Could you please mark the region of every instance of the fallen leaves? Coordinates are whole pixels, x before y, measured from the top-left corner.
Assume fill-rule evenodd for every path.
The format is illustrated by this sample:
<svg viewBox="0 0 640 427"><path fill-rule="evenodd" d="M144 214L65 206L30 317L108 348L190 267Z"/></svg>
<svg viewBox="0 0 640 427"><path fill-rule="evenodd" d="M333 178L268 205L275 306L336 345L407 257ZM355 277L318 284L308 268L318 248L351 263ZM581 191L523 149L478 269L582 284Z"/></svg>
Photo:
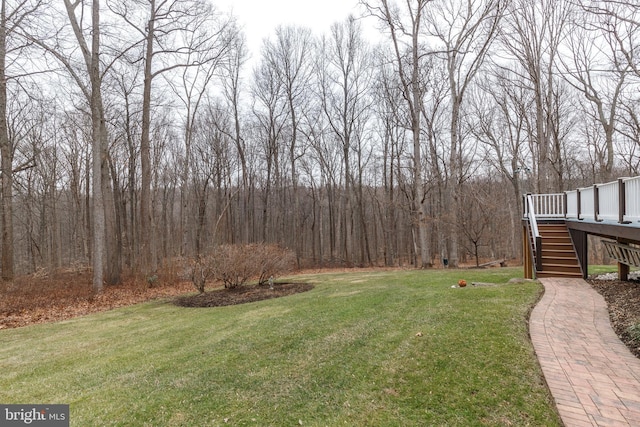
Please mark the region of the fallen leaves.
<svg viewBox="0 0 640 427"><path fill-rule="evenodd" d="M163 282L151 287L144 281L128 280L119 285L105 287L101 294L94 296L91 290L91 279L89 271L70 271L49 275L32 275L16 279L0 297L0 329L16 328L32 324L59 321L159 298L172 297L193 291L193 284L186 282L167 283Z"/></svg>

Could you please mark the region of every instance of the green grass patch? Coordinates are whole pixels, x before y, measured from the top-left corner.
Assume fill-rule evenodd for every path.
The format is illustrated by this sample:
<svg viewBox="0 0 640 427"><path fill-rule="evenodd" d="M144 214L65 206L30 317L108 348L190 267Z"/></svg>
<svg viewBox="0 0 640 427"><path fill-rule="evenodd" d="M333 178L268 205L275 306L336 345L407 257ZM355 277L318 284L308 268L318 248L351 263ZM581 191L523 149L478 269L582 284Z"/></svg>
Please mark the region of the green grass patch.
<svg viewBox="0 0 640 427"><path fill-rule="evenodd" d="M296 279L315 283L313 291L281 298L236 306L213 308L179 308L166 301L152 302L54 324L34 326L0 332L0 403L70 403L72 426L227 426L303 426L546 425L561 425L543 380L527 332L527 314L541 292L540 284L505 284L509 278L521 276L521 269L505 268L485 270L458 270L362 272L300 276ZM491 287L450 288L460 280L502 283Z"/></svg>
<svg viewBox="0 0 640 427"><path fill-rule="evenodd" d="M617 272L617 266L615 265L588 265L588 273L589 275L600 274L604 274L613 272Z"/></svg>
<svg viewBox="0 0 640 427"><path fill-rule="evenodd" d="M613 273L617 273L618 271L617 265L588 265L588 275L600 274ZM630 272L640 271L640 268L635 267L631 266L630 268Z"/></svg>

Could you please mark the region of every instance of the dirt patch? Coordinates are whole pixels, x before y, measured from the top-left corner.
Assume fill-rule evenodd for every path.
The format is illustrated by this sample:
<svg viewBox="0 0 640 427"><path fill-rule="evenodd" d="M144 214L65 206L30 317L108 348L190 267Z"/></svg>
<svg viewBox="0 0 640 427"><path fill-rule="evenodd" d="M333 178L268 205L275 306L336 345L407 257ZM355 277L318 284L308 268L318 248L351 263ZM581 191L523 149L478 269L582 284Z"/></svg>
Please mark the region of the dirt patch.
<svg viewBox="0 0 640 427"><path fill-rule="evenodd" d="M242 304L246 303L281 297L294 294L308 291L314 288L313 284L303 283L274 283L272 289L268 284L262 285L246 285L231 289L219 289L206 292L202 294L177 297L174 301L176 305L187 307L215 307Z"/></svg>
<svg viewBox="0 0 640 427"><path fill-rule="evenodd" d="M614 330L621 340L630 350L636 357L640 358L640 325L640 292L640 282L636 281L602 280L592 279L588 282L602 295L607 303L611 325Z"/></svg>

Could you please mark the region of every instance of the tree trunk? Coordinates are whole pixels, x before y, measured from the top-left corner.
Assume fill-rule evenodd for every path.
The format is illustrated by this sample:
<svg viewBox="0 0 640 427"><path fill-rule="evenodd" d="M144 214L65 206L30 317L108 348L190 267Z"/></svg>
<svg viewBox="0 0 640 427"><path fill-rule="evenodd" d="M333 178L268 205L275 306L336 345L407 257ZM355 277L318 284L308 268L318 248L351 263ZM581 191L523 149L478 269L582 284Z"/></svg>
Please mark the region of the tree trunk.
<svg viewBox="0 0 640 427"><path fill-rule="evenodd" d="M460 100L457 95L457 88L451 75L452 107L452 114L450 132L450 152L449 167L450 173L448 181L446 184L446 192L445 209L447 221L447 237L449 241L449 249L448 253L449 265L453 268L457 268L459 263L458 236L459 187L458 180L460 165L458 159L459 137L458 132L460 113Z"/></svg>
<svg viewBox="0 0 640 427"><path fill-rule="evenodd" d="M141 163L140 221L140 251L139 268L141 273L146 276L150 276L156 271L153 260L151 243L152 235L151 186L151 159L150 138L151 116L151 97L153 46L155 31L155 0L150 0L150 17L148 22L146 38L144 74L143 99L140 155Z"/></svg>
<svg viewBox="0 0 640 427"><path fill-rule="evenodd" d="M122 225L120 220L121 216L121 194L115 169L112 162L109 158L107 153L105 153L105 164L103 164L103 175L102 179L104 200L105 200L105 215L107 235L107 250L106 283L110 285L118 284L121 282L122 268ZM106 143L103 147L106 147Z"/></svg>
<svg viewBox="0 0 640 427"><path fill-rule="evenodd" d="M105 241L106 234L105 225L105 207L103 195L102 176L103 155L104 151L103 142L107 139L102 137L105 128L102 110L100 56L99 57L100 37L100 4L99 0L93 0L92 13L92 44L90 76L91 80L91 104L92 126L92 138L93 160L92 165L93 173L92 177L93 195L93 222L94 226L93 245L93 293L101 293L103 289L104 275Z"/></svg>
<svg viewBox="0 0 640 427"><path fill-rule="evenodd" d="M1 183L2 188L1 221L2 244L1 249L1 275L2 281L11 281L14 277L13 219L13 148L8 134L7 121L7 83L5 71L6 61L6 0L2 0L0 14L0 154L1 158L0 173L2 174Z"/></svg>

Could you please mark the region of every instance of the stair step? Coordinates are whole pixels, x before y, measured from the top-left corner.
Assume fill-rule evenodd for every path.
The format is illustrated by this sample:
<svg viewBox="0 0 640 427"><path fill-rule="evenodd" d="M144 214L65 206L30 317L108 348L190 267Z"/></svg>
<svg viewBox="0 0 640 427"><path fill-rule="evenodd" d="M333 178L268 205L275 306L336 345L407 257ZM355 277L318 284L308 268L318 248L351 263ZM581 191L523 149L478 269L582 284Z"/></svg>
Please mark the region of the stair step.
<svg viewBox="0 0 640 427"><path fill-rule="evenodd" d="M552 260L552 262L547 263L542 260L542 270L572 270L577 268L578 270L580 269L580 265L576 263L576 264L569 265L565 264L559 264L554 261L556 260Z"/></svg>
<svg viewBox="0 0 640 427"><path fill-rule="evenodd" d="M543 262L542 268L542 272L557 272L576 273L581 274L581 270L579 265L573 265L551 264L544 264Z"/></svg>
<svg viewBox="0 0 640 427"><path fill-rule="evenodd" d="M573 246L558 246L550 247L550 245L544 246L544 244L541 251L544 256L558 256L562 257L567 256L576 256L574 251Z"/></svg>
<svg viewBox="0 0 640 427"><path fill-rule="evenodd" d="M561 265L580 266L576 257L558 257L556 256L548 257L543 254L542 259L542 265L550 265L554 264Z"/></svg>
<svg viewBox="0 0 640 427"><path fill-rule="evenodd" d="M571 239L568 237L550 237L542 236L542 242L543 246L546 244L566 244L571 245L572 243Z"/></svg>
<svg viewBox="0 0 640 427"><path fill-rule="evenodd" d="M541 257L542 271L537 271L535 276L542 277L582 277L582 271L576 255L572 240L565 224L561 223L551 224L537 224L541 239Z"/></svg>
<svg viewBox="0 0 640 427"><path fill-rule="evenodd" d="M546 243L546 245L543 241L542 246L542 251L553 251L567 253L575 253L574 249L572 244L554 243Z"/></svg>
<svg viewBox="0 0 640 427"><path fill-rule="evenodd" d="M539 277L573 277L582 278L582 274L580 273L575 273L571 272L569 273L565 272L561 272L539 271L540 272L536 272L536 276Z"/></svg>
<svg viewBox="0 0 640 427"><path fill-rule="evenodd" d="M565 229L539 229L539 233L540 232L546 235L567 235L567 230Z"/></svg>
<svg viewBox="0 0 640 427"><path fill-rule="evenodd" d="M562 226L564 227L552 227L554 228L548 227L538 227L539 232L554 233L568 233L566 226Z"/></svg>

